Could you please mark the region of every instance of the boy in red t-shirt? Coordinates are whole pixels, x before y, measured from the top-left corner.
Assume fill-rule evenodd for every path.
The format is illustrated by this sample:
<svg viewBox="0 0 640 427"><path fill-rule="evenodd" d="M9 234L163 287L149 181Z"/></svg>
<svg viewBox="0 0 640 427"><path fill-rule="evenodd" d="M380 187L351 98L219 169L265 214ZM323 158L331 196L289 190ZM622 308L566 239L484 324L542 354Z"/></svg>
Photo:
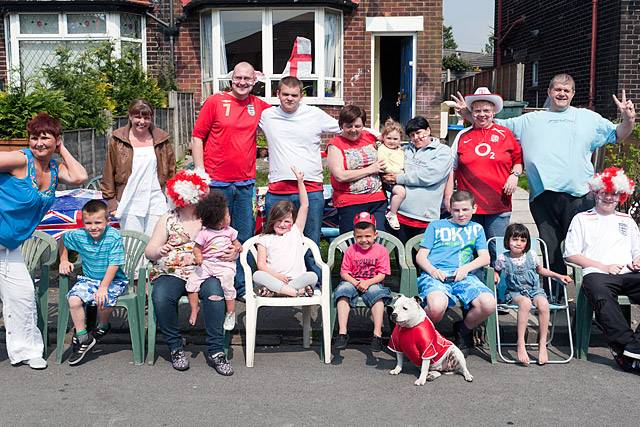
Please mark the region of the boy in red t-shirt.
<svg viewBox="0 0 640 427"><path fill-rule="evenodd" d="M351 245L344 253L340 274L342 281L335 290L339 329L339 334L335 342L335 349L346 349L349 338L347 331L347 325L350 309L356 306L356 299L360 296L367 307L371 309L374 326L373 335L370 347L372 351L381 351L383 347L381 336L385 301L391 300L391 291L382 284L386 275L390 274L390 264L389 255L385 247L375 241L377 235L375 217L367 212L361 212L354 217L354 234L355 244Z"/></svg>

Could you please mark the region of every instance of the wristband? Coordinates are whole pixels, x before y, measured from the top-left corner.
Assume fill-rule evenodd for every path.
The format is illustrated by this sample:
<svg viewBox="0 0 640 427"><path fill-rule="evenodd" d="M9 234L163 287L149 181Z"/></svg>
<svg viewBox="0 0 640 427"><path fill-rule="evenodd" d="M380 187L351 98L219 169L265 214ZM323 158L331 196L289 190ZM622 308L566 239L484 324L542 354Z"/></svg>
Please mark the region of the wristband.
<svg viewBox="0 0 640 427"><path fill-rule="evenodd" d="M514 177L518 177L522 175L522 172L511 171L511 173L509 174L516 176Z"/></svg>

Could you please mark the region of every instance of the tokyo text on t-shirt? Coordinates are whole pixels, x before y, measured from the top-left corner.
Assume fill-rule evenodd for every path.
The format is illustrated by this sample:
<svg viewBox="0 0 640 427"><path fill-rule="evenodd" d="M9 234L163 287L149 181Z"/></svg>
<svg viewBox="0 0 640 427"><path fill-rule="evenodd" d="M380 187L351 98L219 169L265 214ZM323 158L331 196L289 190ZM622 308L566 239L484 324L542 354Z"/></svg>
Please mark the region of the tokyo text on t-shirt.
<svg viewBox="0 0 640 427"><path fill-rule="evenodd" d="M478 250L487 250L487 242L483 227L479 224L471 221L465 225L460 225L455 223L448 219L434 221L429 224L420 246L429 249L428 259L434 267L447 272L456 270L459 267L473 261L474 255Z"/></svg>

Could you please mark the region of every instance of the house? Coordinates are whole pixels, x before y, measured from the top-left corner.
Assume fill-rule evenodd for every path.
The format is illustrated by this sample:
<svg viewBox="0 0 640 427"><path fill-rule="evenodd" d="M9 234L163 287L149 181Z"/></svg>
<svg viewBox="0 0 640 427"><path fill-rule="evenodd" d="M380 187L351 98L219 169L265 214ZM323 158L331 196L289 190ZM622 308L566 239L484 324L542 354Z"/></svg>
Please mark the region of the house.
<svg viewBox="0 0 640 427"><path fill-rule="evenodd" d="M531 2L516 0L496 0L495 15L496 42L495 55L496 66L519 62L525 64L524 100L528 102L530 107L543 107L547 94L548 83L555 74L565 72L572 75L576 83L576 94L572 105L592 108L606 117L616 117L617 113L611 94L620 94L624 88L628 97L637 101L640 97L640 45L637 41L640 30L640 6L637 0L612 0L584 1L568 0Z"/></svg>
<svg viewBox="0 0 640 427"><path fill-rule="evenodd" d="M4 34L4 43L0 45L0 81L7 83L35 73L40 65L53 60L52 52L61 43L78 52L97 40L114 40L117 54L131 48L139 53L142 63L151 74L174 73L179 90L195 93L196 103L230 84L229 72L240 60L251 63L265 75L254 91L269 102L276 103L275 85L284 72L293 50L294 42L300 38L310 41L311 74L299 76L306 86L306 102L319 106L335 115L346 102L364 106L370 117L369 126L378 127L389 115L405 122L414 115L423 114L437 125L439 118L441 56L442 0L415 1L393 0L92 0L67 1L5 0L1 8L0 33Z"/></svg>
<svg viewBox="0 0 640 427"><path fill-rule="evenodd" d="M445 82L470 76L482 71L492 70L493 66L493 55L481 52L464 51L455 49L443 49L442 56L444 58L454 56L467 63L471 68L470 70L462 71L458 71L447 69L442 70L442 81Z"/></svg>

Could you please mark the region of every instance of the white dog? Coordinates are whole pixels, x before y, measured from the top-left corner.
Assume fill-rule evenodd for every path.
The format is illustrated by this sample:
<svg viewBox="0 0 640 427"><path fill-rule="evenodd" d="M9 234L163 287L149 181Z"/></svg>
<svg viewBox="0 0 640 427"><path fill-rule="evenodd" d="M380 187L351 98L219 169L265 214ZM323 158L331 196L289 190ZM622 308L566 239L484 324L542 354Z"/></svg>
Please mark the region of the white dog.
<svg viewBox="0 0 640 427"><path fill-rule="evenodd" d="M420 377L413 383L418 386L424 385L426 381L431 381L439 377L442 373L459 373L464 376L466 381L471 382L473 377L468 370L464 356L460 349L438 332L419 304L419 298L412 299L401 295L395 302L393 312L391 316L396 325L389 342L388 348L396 353L397 361L396 367L390 371L390 375L398 375L402 370L404 354L417 366L421 368Z"/></svg>

